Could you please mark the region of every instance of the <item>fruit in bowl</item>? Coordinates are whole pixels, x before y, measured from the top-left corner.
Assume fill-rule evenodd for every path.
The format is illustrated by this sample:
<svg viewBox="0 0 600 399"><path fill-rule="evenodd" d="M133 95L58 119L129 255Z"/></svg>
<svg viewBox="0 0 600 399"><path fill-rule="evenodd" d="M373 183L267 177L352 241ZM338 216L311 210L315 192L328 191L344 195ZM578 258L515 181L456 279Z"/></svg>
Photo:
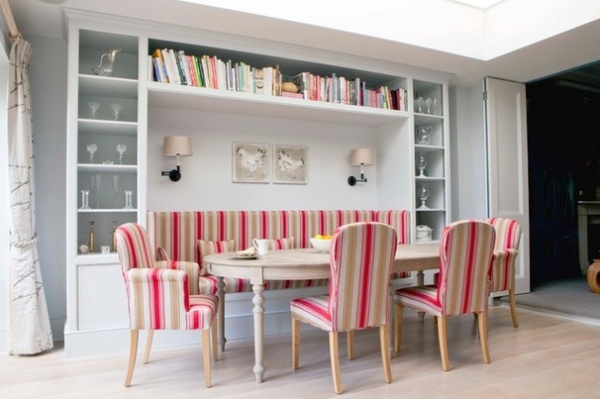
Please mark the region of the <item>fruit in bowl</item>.
<svg viewBox="0 0 600 399"><path fill-rule="evenodd" d="M310 241L312 245L312 246L320 252L328 252L330 251L332 235L322 235L318 234L311 238L310 237Z"/></svg>

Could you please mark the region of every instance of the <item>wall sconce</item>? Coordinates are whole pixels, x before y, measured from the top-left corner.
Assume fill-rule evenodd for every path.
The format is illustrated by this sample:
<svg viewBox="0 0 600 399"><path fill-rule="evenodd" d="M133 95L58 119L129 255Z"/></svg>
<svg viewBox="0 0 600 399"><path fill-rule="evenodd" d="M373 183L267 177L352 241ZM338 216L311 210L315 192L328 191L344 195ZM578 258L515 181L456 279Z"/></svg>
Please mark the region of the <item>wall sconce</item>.
<svg viewBox="0 0 600 399"><path fill-rule="evenodd" d="M191 138L188 136L168 136L164 137L163 150L163 156L176 156L176 169L172 169L171 171L162 171L162 176L169 176L170 179L175 182L180 180L181 176L180 161L180 156L192 156L192 149Z"/></svg>
<svg viewBox="0 0 600 399"><path fill-rule="evenodd" d="M353 186L358 182L368 182L364 175L364 166L369 166L375 164L375 157L374 152L371 148L352 149L350 156L350 165L355 166L360 166L360 180L353 176L348 177L348 185Z"/></svg>

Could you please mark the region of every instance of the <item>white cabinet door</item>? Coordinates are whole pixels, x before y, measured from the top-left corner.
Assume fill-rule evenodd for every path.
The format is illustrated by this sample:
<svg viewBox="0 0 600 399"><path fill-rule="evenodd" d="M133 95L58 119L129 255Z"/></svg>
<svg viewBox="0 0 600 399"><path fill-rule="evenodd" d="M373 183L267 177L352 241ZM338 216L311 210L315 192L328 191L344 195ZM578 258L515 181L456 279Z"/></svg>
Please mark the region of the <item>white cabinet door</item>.
<svg viewBox="0 0 600 399"><path fill-rule="evenodd" d="M485 111L485 118L487 143L488 193L488 216L516 219L520 223L523 234L520 244L516 267L516 294L530 292L530 277L529 264L530 258L528 180L526 98L525 84L489 78L485 78L484 85L486 94Z"/></svg>

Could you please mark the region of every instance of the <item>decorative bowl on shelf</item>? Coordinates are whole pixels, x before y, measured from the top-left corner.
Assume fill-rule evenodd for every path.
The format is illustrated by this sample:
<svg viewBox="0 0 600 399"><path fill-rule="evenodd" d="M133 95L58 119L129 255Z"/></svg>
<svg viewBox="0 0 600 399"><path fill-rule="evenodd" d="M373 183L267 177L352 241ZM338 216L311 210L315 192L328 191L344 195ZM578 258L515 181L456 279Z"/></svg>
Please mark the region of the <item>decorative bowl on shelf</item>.
<svg viewBox="0 0 600 399"><path fill-rule="evenodd" d="M331 244L331 237L329 236L324 236L330 238L326 238L314 237L310 238L311 245L320 252L330 252Z"/></svg>

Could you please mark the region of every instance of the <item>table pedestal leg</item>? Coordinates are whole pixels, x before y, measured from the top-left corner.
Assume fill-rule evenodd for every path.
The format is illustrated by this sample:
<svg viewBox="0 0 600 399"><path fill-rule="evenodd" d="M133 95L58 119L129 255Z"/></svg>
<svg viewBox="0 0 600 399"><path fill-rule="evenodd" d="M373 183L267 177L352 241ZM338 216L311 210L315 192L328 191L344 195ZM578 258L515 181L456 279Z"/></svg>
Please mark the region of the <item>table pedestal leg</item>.
<svg viewBox="0 0 600 399"><path fill-rule="evenodd" d="M218 338L219 346L222 353L225 347L226 340L225 335L225 319L224 315L225 313L225 307L224 282L223 277L217 277L217 295L219 299L218 316Z"/></svg>
<svg viewBox="0 0 600 399"><path fill-rule="evenodd" d="M263 348L264 340L264 298L263 294L264 290L264 284L253 284L253 289L254 295L253 299L254 327L255 353L255 365L253 369L255 376L256 382L262 382L265 370L263 359L264 352Z"/></svg>

